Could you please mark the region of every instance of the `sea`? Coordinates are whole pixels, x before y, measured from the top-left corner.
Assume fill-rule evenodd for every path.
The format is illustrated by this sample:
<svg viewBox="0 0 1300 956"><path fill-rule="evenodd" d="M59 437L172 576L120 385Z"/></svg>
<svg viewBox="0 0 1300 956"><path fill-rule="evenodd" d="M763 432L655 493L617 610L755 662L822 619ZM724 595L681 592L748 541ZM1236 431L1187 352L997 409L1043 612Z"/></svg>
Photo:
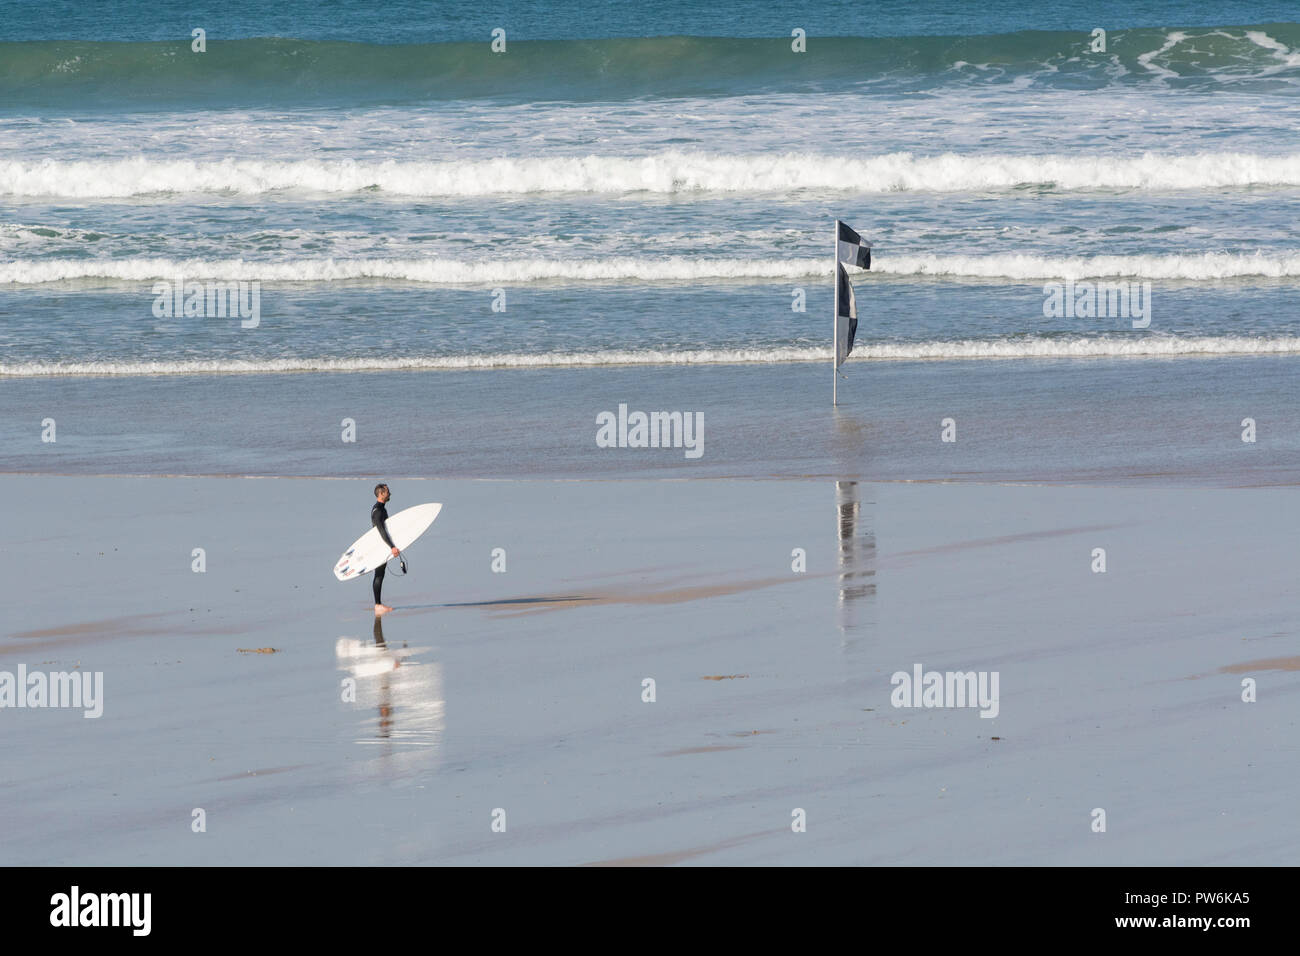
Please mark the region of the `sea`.
<svg viewBox="0 0 1300 956"><path fill-rule="evenodd" d="M769 477L1278 485L1300 480L1300 31L1294 2L815 2L329 2L140 4L0 1L0 472L469 477ZM859 320L854 350L837 377L832 367L834 221L841 219L872 245L871 269L851 271ZM598 418L624 410L701 416L703 453L598 444Z"/></svg>

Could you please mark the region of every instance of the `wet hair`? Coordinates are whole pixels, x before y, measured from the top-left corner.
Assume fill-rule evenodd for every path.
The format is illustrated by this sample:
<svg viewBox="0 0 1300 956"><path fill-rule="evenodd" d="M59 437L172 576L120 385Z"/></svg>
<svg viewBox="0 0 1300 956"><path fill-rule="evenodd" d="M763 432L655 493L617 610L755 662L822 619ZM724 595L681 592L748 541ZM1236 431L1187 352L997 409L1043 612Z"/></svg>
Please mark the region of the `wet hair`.
<svg viewBox="0 0 1300 956"><path fill-rule="evenodd" d="M374 493L377 498L381 490L385 490L389 487L385 484L380 483L376 485L374 489Z"/></svg>

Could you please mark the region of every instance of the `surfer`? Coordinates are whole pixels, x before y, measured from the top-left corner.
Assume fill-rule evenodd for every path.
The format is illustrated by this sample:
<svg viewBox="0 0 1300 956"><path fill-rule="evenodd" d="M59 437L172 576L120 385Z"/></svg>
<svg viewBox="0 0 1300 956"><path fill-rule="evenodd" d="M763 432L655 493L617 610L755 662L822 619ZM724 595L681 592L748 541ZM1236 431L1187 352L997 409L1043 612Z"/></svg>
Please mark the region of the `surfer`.
<svg viewBox="0 0 1300 956"><path fill-rule="evenodd" d="M390 547L392 556L398 556L400 552L391 539L386 527L387 513L385 506L391 495L387 484L377 484L374 489L376 500L371 512L372 526L377 529L382 540ZM373 593L375 604L375 614L380 615L393 609L381 602L382 585L386 571L386 563L381 563L374 569L373 584Z"/></svg>

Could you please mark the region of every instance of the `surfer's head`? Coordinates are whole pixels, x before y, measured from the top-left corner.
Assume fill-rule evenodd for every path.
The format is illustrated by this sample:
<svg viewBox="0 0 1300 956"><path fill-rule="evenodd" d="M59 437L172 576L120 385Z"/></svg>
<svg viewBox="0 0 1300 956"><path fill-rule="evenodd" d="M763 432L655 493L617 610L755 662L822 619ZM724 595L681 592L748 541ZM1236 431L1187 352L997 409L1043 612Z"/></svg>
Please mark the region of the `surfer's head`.
<svg viewBox="0 0 1300 956"><path fill-rule="evenodd" d="M379 502L384 503L388 501L391 496L387 485L382 483L375 486L374 491L375 495Z"/></svg>

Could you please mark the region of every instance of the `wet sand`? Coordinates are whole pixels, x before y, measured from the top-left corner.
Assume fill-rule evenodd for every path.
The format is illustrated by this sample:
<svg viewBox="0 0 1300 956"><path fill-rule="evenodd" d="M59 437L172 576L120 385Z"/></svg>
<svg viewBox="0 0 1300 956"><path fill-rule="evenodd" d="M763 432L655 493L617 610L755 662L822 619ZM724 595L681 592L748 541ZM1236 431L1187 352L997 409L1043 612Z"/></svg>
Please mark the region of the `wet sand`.
<svg viewBox="0 0 1300 956"><path fill-rule="evenodd" d="M1290 798L1296 789L1295 722L1300 709L1294 545L1300 517L1294 489L1171 489L806 481L420 481L391 478L395 509L434 499L446 505L436 525L409 552L411 575L389 575L384 597L397 609L375 624L368 582L336 582L329 571L338 554L366 525L372 481L0 477L8 539L0 553L0 586L8 609L0 635L0 670L103 672L103 716L52 708L0 709L0 735L10 765L0 797L7 824L0 862L70 864L1138 864L1295 863L1300 845ZM1001 698L995 719L969 707L893 707L891 674L924 670L998 672ZM492 549L506 549L506 573L492 572ZM1107 832L1092 832L1092 810L1106 809ZM1094 548L1106 549L1107 571L1093 573ZM1241 701L1245 678L1255 679L1257 701ZM206 571L191 571L194 548L204 548ZM794 811L805 812L807 832L791 831ZM792 571L795 548L805 551L806 572ZM192 831L195 809L204 810L207 832Z"/></svg>

